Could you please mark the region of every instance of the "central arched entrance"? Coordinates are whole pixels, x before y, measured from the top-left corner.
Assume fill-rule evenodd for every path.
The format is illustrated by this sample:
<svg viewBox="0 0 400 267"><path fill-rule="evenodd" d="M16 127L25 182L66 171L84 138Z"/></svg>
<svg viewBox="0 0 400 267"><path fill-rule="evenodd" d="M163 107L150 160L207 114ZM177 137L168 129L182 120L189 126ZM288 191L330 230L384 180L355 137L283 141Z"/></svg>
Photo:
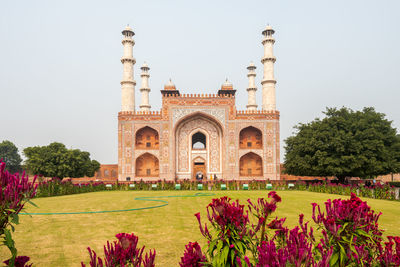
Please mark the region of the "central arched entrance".
<svg viewBox="0 0 400 267"><path fill-rule="evenodd" d="M222 128L216 120L206 115L197 113L188 116L177 124L175 135L176 140L175 148L176 176L180 179L195 179L197 173L203 173L203 179L209 179L211 175L221 177L222 173Z"/></svg>
<svg viewBox="0 0 400 267"><path fill-rule="evenodd" d="M192 179L195 180L198 175L201 174L204 180L207 176L206 164L206 160L199 156L192 160Z"/></svg>

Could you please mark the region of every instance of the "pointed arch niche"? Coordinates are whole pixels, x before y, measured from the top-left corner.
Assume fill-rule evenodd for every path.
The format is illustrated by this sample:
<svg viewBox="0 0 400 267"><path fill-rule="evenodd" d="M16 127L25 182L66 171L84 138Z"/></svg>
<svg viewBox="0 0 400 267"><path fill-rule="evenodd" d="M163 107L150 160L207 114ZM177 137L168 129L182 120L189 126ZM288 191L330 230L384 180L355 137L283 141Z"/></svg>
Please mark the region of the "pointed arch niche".
<svg viewBox="0 0 400 267"><path fill-rule="evenodd" d="M138 149L159 149L159 137L158 132L154 129L150 127L146 126L146 127L139 129L136 133L135 144L135 148Z"/></svg>
<svg viewBox="0 0 400 267"><path fill-rule="evenodd" d="M199 131L192 135L192 149L206 149L206 135Z"/></svg>
<svg viewBox="0 0 400 267"><path fill-rule="evenodd" d="M239 145L240 149L262 149L262 132L258 129L252 126L250 126L245 128L240 131L239 140Z"/></svg>
<svg viewBox="0 0 400 267"><path fill-rule="evenodd" d="M136 177L158 177L159 175L159 161L157 157L149 153L144 153L144 154L137 158L136 161Z"/></svg>
<svg viewBox="0 0 400 267"><path fill-rule="evenodd" d="M263 176L262 158L258 155L252 152L249 152L241 157L240 160L240 176Z"/></svg>

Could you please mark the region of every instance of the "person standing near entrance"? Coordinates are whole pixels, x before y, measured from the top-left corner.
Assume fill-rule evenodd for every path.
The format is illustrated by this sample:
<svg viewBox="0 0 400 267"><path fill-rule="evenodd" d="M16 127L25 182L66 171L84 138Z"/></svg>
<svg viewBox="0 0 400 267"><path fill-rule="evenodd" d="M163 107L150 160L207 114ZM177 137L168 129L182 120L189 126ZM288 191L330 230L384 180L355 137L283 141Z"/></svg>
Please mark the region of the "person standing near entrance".
<svg viewBox="0 0 400 267"><path fill-rule="evenodd" d="M198 181L202 181L203 179L203 174L200 172L199 171L196 175L196 180Z"/></svg>

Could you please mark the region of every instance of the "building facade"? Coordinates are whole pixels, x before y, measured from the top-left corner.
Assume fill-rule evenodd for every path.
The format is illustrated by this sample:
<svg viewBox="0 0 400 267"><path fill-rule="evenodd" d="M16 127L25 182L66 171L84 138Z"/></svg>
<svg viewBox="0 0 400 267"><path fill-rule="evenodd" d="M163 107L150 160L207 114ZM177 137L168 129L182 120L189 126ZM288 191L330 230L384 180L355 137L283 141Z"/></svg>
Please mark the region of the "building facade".
<svg viewBox="0 0 400 267"><path fill-rule="evenodd" d="M133 78L135 60L133 56L134 33L130 27L126 27L122 33L123 37L124 54L121 60L123 65L122 94L122 106L118 116L118 181L153 180L195 179L196 175L202 174L205 179L250 180L254 179L267 180L280 180L279 113L276 109L274 68L275 59L273 55L274 31L269 25L263 32L264 55L261 60L264 70L262 84L262 108L258 110L256 100L255 66L252 62L247 68L249 83L247 90L248 94L247 110L237 110L235 103L235 90L228 79L215 94L182 94L170 80L161 91L162 97L162 108L158 111L151 111L149 100L149 67L145 62L141 68L141 97L140 110L135 110L135 91L136 83Z"/></svg>

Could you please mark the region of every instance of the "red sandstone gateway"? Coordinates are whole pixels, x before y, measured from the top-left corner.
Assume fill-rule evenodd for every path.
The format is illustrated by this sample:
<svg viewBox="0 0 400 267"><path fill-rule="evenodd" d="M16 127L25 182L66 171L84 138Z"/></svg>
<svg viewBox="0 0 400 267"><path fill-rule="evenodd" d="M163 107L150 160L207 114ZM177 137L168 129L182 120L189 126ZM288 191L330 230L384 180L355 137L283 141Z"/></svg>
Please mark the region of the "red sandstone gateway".
<svg viewBox="0 0 400 267"><path fill-rule="evenodd" d="M154 180L195 179L197 174L201 172L204 181L211 178L243 180L255 179L262 180L280 180L279 128L279 113L276 109L274 69L275 58L273 55L274 31L269 25L263 32L264 56L261 61L264 68L264 75L262 81L262 110L257 110L255 74L256 67L252 62L248 67L249 85L247 89L248 95L247 111L237 111L235 103L235 90L232 84L227 80L216 94L182 94L170 80L161 91L162 97L162 107L160 111L151 111L149 100L150 89L148 83L150 68L145 62L141 68L141 98L140 111L135 111L135 89L136 83L133 79L133 72L136 61L133 57L134 33L128 25L122 33L123 37L124 54L121 60L123 65L122 94L122 108L118 115L118 181Z"/></svg>

